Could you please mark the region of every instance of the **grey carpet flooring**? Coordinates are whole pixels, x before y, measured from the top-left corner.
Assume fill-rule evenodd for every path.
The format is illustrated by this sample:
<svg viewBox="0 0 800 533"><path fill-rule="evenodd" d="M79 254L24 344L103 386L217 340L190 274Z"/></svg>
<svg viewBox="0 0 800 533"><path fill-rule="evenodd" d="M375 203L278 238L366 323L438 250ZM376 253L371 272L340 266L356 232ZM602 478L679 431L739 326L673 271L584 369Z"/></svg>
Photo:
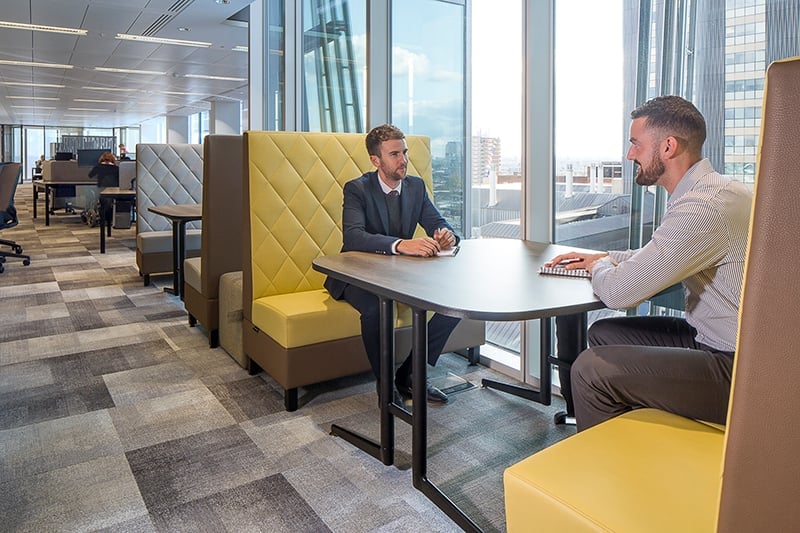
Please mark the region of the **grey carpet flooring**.
<svg viewBox="0 0 800 533"><path fill-rule="evenodd" d="M180 299L162 292L172 277L154 277L154 285L144 287L135 265L135 230L114 230L105 254L99 254L99 230L82 224L77 216L57 213L46 228L40 206L39 219L32 220L30 183L18 187L16 203L21 223L1 236L16 239L33 258L30 267L10 258L0 281L0 528L5 531L338 531L459 531L458 527L410 484L411 431L405 423L397 421L396 466L385 466L328 432L333 422L377 439L379 429L374 381L369 375L354 376L301 389L301 409L291 414L283 409L282 389L267 375L249 376L222 348L210 349L202 327L190 327ZM552 416L563 404L546 407L477 386L454 392L448 405L429 408L429 476L486 531L505 531L502 470L534 452L575 432L573 428L553 426ZM472 367L460 356L445 353L433 373L449 386L459 389L459 378L478 385L482 377L507 379L483 367Z"/></svg>

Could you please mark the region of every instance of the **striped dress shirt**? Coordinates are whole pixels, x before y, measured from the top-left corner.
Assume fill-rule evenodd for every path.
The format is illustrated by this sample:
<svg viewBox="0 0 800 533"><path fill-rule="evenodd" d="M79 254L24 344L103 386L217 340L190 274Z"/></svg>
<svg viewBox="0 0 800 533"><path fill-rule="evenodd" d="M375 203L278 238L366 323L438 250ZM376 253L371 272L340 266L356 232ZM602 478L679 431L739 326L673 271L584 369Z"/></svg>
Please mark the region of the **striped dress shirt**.
<svg viewBox="0 0 800 533"><path fill-rule="evenodd" d="M722 351L735 351L740 298L748 236L752 194L745 185L716 173L708 160L703 159L691 167L683 177L669 198L661 224L654 232L650 241L639 250L609 251L610 258L617 262L617 267L608 259L596 263L592 271L593 290L608 307L621 309L633 307L675 283L682 282L685 296L685 314L687 322L697 330L697 341Z"/></svg>

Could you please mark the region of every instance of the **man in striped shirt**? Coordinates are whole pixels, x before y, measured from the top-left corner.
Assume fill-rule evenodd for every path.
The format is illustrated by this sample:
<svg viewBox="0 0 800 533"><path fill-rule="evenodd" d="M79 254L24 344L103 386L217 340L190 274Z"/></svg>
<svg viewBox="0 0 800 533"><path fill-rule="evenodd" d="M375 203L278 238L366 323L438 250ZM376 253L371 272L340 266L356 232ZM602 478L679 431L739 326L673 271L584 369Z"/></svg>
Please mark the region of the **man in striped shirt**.
<svg viewBox="0 0 800 533"><path fill-rule="evenodd" d="M685 318L650 316L609 318L596 321L588 331L589 348L580 353L571 368L571 391L579 432L636 407L653 407L692 418L724 424L726 417L738 323L738 312L748 235L752 193L742 184L716 173L701 151L706 135L705 119L691 103L677 96L658 96L631 112L630 147L626 158L638 164L637 183L644 186L661 185L670 195L661 224L641 249L593 254L569 253L553 258L551 264L573 259L565 268L584 268L591 271L593 290L609 308L631 308L680 281L685 293ZM575 317L566 317L556 320L561 347L565 337L575 336Z"/></svg>

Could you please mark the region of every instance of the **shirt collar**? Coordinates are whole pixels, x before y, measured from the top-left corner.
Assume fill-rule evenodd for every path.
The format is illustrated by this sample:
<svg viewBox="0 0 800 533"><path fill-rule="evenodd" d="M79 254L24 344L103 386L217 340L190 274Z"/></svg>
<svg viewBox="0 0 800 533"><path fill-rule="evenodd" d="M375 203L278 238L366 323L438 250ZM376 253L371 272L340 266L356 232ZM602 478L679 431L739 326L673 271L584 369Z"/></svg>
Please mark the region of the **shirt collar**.
<svg viewBox="0 0 800 533"><path fill-rule="evenodd" d="M688 169L677 185L675 189L668 199L668 204L672 203L689 191L693 189L696 183L705 176L715 172L713 167L707 158L703 158Z"/></svg>
<svg viewBox="0 0 800 533"><path fill-rule="evenodd" d="M381 180L379 176L377 178L380 186L384 194L387 194L393 190L396 190L400 195L402 192L402 181L399 182L397 188L393 189L388 186Z"/></svg>

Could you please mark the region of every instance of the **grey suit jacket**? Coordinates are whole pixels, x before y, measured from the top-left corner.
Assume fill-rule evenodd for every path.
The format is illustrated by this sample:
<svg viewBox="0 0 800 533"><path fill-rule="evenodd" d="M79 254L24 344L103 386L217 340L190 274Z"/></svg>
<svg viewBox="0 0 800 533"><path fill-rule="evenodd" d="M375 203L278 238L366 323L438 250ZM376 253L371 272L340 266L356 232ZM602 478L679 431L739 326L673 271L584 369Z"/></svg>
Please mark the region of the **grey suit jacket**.
<svg viewBox="0 0 800 533"><path fill-rule="evenodd" d="M399 235L389 235L389 218L385 195L380 186L378 174L374 171L365 174L346 183L343 190L343 244L342 251L359 251L391 255L393 243L398 239L412 239L418 224L423 227L428 236L432 236L436 229L445 228L453 230L431 201L427 193L424 181L419 177L407 175L403 182L400 198L401 205L402 228ZM342 297L346 283L328 277L323 285L336 300Z"/></svg>

